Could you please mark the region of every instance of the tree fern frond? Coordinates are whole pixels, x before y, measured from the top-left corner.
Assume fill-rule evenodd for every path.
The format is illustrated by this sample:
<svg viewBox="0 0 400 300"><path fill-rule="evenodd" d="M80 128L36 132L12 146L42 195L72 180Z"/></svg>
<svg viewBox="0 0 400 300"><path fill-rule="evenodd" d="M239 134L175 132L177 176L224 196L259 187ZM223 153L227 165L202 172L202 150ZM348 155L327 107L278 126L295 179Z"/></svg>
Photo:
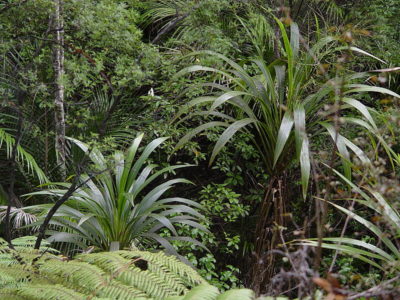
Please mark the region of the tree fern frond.
<svg viewBox="0 0 400 300"><path fill-rule="evenodd" d="M63 257L46 252L46 248L38 251L33 249L32 244L36 237L23 237L13 241L17 250L8 249L6 242L0 238L0 288L8 290L11 295L25 297L31 299L56 299L57 292L59 292L59 299L87 299L86 296L99 297L110 299L164 299L170 296L176 296L184 294L191 288L204 281L193 269L179 261L176 257L170 257L162 253L154 253L139 251L121 251L86 254L80 254L73 260L67 260ZM50 287L46 293L41 292L43 287ZM35 288L38 293L34 292Z"/></svg>
<svg viewBox="0 0 400 300"><path fill-rule="evenodd" d="M15 300L28 300L30 299L21 295L16 295L14 290L10 289L0 289L0 299Z"/></svg>
<svg viewBox="0 0 400 300"><path fill-rule="evenodd" d="M112 278L126 286L133 287L138 291L143 291L148 295L157 299L163 298L167 295L174 293L173 287L169 286L167 281L148 270L143 270L135 265L135 262L140 260L140 258L130 259L123 258L115 252L107 252L105 253L99 253L82 255L78 256L78 260L89 262L101 268L106 272L110 273L114 277ZM109 290L112 288L105 288L105 290ZM121 287L117 290L121 291Z"/></svg>
<svg viewBox="0 0 400 300"><path fill-rule="evenodd" d="M153 274L149 271L142 271L138 269L129 269L129 270L122 272L116 279L128 286L134 286L137 288L142 290L148 295L152 298L159 299L163 299L169 295L174 293L173 289L168 286L162 279Z"/></svg>
<svg viewBox="0 0 400 300"><path fill-rule="evenodd" d="M14 248L19 252L37 253L41 253L45 252L50 253L59 253L59 251L55 249L50 247L50 243L47 241L43 241L43 242L39 250L39 252L37 250L33 249L35 244L36 238L35 236L21 236L23 237L16 238L12 241ZM11 251L8 247L8 245L4 240L0 239L0 253L7 252Z"/></svg>
<svg viewBox="0 0 400 300"><path fill-rule="evenodd" d="M217 288L208 284L203 284L194 288L183 297L182 300L215 300L218 295L219 295L219 292Z"/></svg>
<svg viewBox="0 0 400 300"><path fill-rule="evenodd" d="M30 299L43 300L47 299L112 300L151 300L220 300L229 299L251 300L255 299L252 291L245 289L235 289L221 294L216 287L210 285L191 268L173 256L168 256L162 252L126 251L103 252L77 255L75 259L69 260L64 257L49 253L44 250L38 251L26 245L31 244L35 237L24 237L12 242L19 245L17 250L8 249L5 241L0 238L0 299Z"/></svg>
<svg viewBox="0 0 400 300"><path fill-rule="evenodd" d="M61 299L80 300L86 299L85 295L77 292L71 289L66 288L65 286L59 285L27 285L17 291L16 295L24 297L28 299L37 300L57 300ZM99 299L97 298L91 298L94 299Z"/></svg>
<svg viewBox="0 0 400 300"><path fill-rule="evenodd" d="M235 299L246 300L250 300L254 299L254 293L252 290L248 289L234 289L227 291L217 297L216 300L230 300Z"/></svg>
<svg viewBox="0 0 400 300"><path fill-rule="evenodd" d="M184 279L185 283L189 286L201 284L206 282L195 270L187 265L181 263L176 257L167 255L163 252L159 252L155 253L143 251L119 251L120 255L132 259L136 257L140 257L150 263L150 268L153 266L157 266L165 272L167 272L170 274L176 274L179 278Z"/></svg>
<svg viewBox="0 0 400 300"><path fill-rule="evenodd" d="M113 281L113 282L106 286L102 287L99 288L98 293L99 295L104 297L108 297L112 299L148 299L145 293L136 288L125 285L124 284L117 281Z"/></svg>
<svg viewBox="0 0 400 300"><path fill-rule="evenodd" d="M40 269L41 274L42 274L65 286L72 288L83 293L87 293L94 292L99 286L107 284L106 283L105 273L98 267L84 262L76 261L75 260L66 262L59 260L48 260L41 264Z"/></svg>

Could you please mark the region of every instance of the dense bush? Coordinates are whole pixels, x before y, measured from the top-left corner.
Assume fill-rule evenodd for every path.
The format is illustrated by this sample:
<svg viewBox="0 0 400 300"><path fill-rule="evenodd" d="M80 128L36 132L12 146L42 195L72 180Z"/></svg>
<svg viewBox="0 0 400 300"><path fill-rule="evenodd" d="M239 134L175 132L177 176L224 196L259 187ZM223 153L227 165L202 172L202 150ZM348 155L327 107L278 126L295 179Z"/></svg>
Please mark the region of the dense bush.
<svg viewBox="0 0 400 300"><path fill-rule="evenodd" d="M10 0L0 2L0 234L2 238L0 282L12 299L60 298L143 297L183 299L252 299L261 295L282 295L294 298L313 297L317 285L332 299L382 297L397 299L399 292L399 224L400 192L398 184L400 162L399 63L399 1L293 0L144 0L116 1ZM196 272L160 251L168 251L194 268ZM135 265L133 255L146 263ZM144 285L134 291L135 281ZM37 250L22 246L26 242ZM156 283L149 287L146 278ZM173 261L173 272L167 265Z"/></svg>

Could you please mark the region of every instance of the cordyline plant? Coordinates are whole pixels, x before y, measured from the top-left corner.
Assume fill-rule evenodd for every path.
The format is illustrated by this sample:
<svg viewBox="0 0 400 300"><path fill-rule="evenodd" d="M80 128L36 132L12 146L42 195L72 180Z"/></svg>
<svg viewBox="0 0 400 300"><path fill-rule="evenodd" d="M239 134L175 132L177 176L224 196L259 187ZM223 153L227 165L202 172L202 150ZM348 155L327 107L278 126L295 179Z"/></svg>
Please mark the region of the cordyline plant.
<svg viewBox="0 0 400 300"><path fill-rule="evenodd" d="M198 221L203 217L198 211L202 207L197 203L186 198L164 196L178 183L190 183L187 179L178 178L160 182L160 178L179 168L187 167L189 165L177 165L169 166L159 169L156 164L148 164L147 160L157 147L161 145L167 138L157 138L147 145L137 158L138 150L144 134L140 134L125 153L118 151L114 153L112 162L110 167L107 159L96 149L89 150L87 145L79 141L70 139L90 157L94 173L99 170L99 174L92 179L86 174L80 175L80 180L84 184L75 190L68 200L57 211L51 219L49 229L46 233L50 241L70 243L83 249L89 246L94 246L102 250L114 250L128 248L132 246L140 248L155 244L160 244L170 252L177 254L170 242L174 240L188 241L200 245L197 241L187 237L178 236L174 224L178 223L206 230ZM31 196L44 195L60 199L72 184L68 183L51 183L60 187L27 194ZM34 212L39 215L39 220L34 224L40 224L53 204L44 204L23 208L28 212ZM160 235L161 228L169 229L171 236L167 237Z"/></svg>
<svg viewBox="0 0 400 300"><path fill-rule="evenodd" d="M364 151L340 133L340 123L346 123L361 130L366 131L372 140L377 140L391 157L393 152L382 137L373 116L377 113L357 99L364 93L369 92L385 94L395 97L400 96L385 88L359 83L369 77L368 73L359 73L338 71L335 77L319 84L316 77L325 71L320 69L325 58L332 58L335 52L339 53L353 51L375 57L360 49L349 45L343 46L338 45L338 40L332 37L327 37L318 41L311 47L305 46L303 52L298 26L293 22L290 27L290 39L283 23L277 20L282 38L281 56L268 65L264 59L253 59L251 65L243 66L223 55L208 51L195 52L190 55L205 55L212 56L224 62L227 67L221 69L198 65L191 66L180 71L176 77L197 72L209 72L214 74L216 79L224 84L214 82L203 84L203 87L210 87L210 93L206 95L187 102L174 118L180 122L200 116L214 117L212 121L202 124L189 132L177 143L176 150L195 136L208 129L218 127L226 128L220 136L214 147L210 160L210 165L222 149L238 131L248 131L254 134L253 143L258 150L266 171L270 179L261 208L255 234L255 256L258 261L254 263L253 282L252 287L257 290L259 285L265 285L273 271L273 264L265 258L267 251L273 249L279 240L278 229L269 237L266 230L268 218L272 228L281 226L284 203L274 208L272 190L280 190L280 183L291 165L298 165L301 172L302 195L306 199L310 178L312 161L317 159L311 150L312 140L324 132L332 139L332 146L339 154L346 178L351 178L350 152L354 152L362 162L369 163ZM262 271L269 268L270 273ZM327 105L329 110L325 111Z"/></svg>

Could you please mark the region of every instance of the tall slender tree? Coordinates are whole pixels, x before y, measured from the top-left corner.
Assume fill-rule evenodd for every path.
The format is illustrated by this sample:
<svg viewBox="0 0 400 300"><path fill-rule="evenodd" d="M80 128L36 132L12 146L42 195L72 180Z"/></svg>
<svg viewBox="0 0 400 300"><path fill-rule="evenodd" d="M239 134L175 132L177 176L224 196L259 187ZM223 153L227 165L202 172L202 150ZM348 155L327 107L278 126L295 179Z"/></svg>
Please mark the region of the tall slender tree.
<svg viewBox="0 0 400 300"><path fill-rule="evenodd" d="M58 162L60 167L61 173L64 178L66 177L66 158L65 127L64 95L64 86L63 82L64 68L64 33L63 10L63 0L54 0L55 11L54 16L54 35L55 41L53 51L53 65L55 76L55 96L54 100L55 110L55 146L58 157Z"/></svg>

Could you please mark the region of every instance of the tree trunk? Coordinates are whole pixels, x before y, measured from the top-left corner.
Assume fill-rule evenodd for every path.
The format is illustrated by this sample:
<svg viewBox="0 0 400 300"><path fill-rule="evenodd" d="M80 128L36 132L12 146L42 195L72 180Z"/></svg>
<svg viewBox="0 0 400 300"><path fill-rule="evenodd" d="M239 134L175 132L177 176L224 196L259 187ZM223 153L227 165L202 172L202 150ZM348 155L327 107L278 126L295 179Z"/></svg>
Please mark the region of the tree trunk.
<svg viewBox="0 0 400 300"><path fill-rule="evenodd" d="M253 258L249 281L249 285L255 292L258 295L262 294L273 276L275 272L275 254L271 251L276 248L280 241L280 236L282 228L284 225L284 219L286 208L283 176L276 178L271 178L269 185L265 193L264 199L261 205L260 213L256 227Z"/></svg>
<svg viewBox="0 0 400 300"><path fill-rule="evenodd" d="M65 122L64 99L64 87L63 83L64 69L64 46L63 1L61 0L54 0L55 9L54 20L55 41L53 51L53 65L55 76L55 98L54 102L55 108L55 146L57 154L57 157L63 179L66 177L66 154L65 131Z"/></svg>

